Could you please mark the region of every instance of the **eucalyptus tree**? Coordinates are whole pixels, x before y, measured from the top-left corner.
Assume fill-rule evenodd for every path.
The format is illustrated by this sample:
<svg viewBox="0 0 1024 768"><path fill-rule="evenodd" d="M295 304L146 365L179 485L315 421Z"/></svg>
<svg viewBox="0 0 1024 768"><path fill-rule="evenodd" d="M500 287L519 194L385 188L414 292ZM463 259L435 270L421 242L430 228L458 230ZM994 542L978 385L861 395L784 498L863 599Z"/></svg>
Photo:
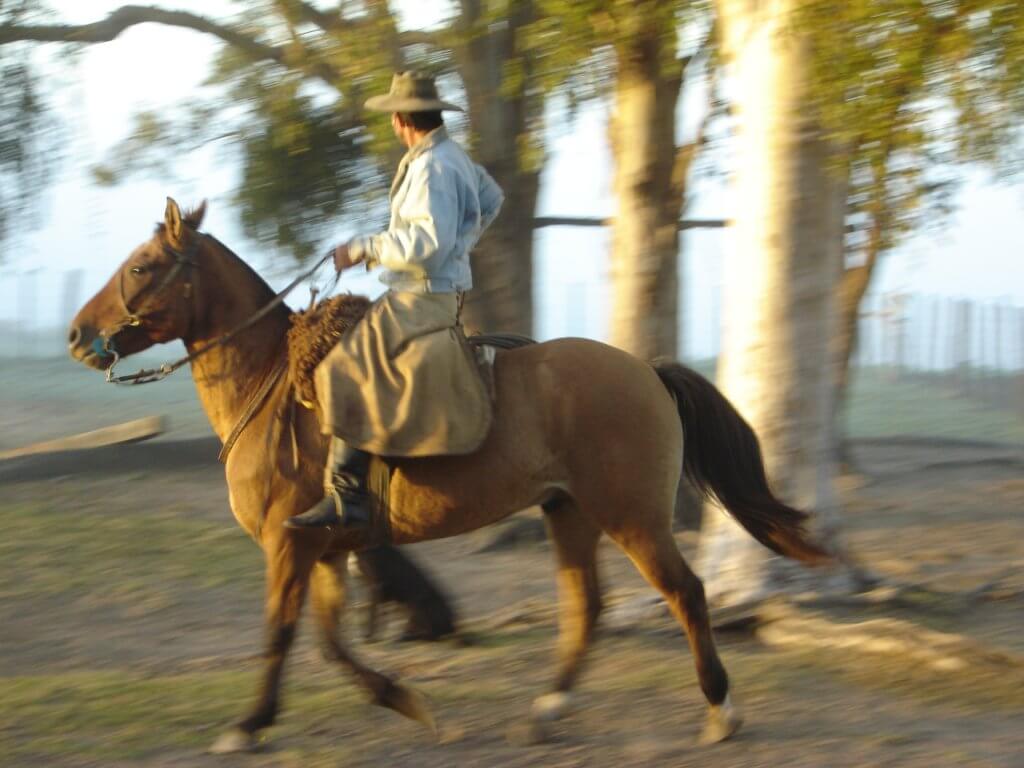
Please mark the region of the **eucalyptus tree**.
<svg viewBox="0 0 1024 768"><path fill-rule="evenodd" d="M715 6L736 93L737 137L733 173L737 192L732 249L727 263L726 331L718 373L720 384L761 435L766 462L783 498L819 513L819 531L834 542L837 520L832 484L837 383L843 387L859 307L878 256L914 227L942 212L951 163L980 160L1006 169L1020 154L1020 118L1024 109L1024 13L1018 3L1001 0L778 0L767 5L749 0L717 0ZM700 556L712 596L724 601L755 599L770 591L781 565L749 547L731 520L710 514Z"/></svg>

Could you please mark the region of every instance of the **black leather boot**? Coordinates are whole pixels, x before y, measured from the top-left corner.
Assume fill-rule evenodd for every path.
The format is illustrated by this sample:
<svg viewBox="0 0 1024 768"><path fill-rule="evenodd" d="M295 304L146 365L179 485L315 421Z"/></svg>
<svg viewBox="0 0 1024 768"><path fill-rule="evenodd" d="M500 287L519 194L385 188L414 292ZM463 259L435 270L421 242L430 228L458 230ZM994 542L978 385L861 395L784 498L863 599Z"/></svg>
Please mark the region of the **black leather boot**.
<svg viewBox="0 0 1024 768"><path fill-rule="evenodd" d="M366 485L366 476L369 466L370 454L347 445L343 440L333 438L326 470L324 498L308 510L287 520L284 526L292 528L330 527L334 526L353 527L367 526L371 519L370 500Z"/></svg>

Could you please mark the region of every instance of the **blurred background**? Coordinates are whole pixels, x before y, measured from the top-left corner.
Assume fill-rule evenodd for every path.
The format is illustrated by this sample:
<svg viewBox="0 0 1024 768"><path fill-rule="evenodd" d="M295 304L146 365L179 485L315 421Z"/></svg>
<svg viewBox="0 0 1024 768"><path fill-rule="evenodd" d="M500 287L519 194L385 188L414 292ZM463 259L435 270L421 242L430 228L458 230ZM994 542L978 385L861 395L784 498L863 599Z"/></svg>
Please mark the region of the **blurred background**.
<svg viewBox="0 0 1024 768"><path fill-rule="evenodd" d="M0 5L0 452L157 413L169 419L160 438L134 447L0 461L0 514L18 534L0 552L0 592L8 599L0 627L0 670L20 692L9 706L45 719L58 713L39 691L62 690L68 670L106 670L71 686L71 709L136 683L140 669L165 655L160 638L189 621L206 627L202 642L183 639L159 695L185 701L200 684L175 666L197 655L236 653L226 666L247 671L242 649L256 650L259 563L254 547L220 535L231 523L210 433L185 371L158 388L116 389L67 360L64 337L71 317L160 220L168 194L184 206L210 200L205 226L280 288L328 246L387 224L387 189L400 155L386 118L361 110L366 96L386 91L393 71L414 68L434 73L445 98L467 107L448 127L506 190L505 210L476 250L466 321L472 328L600 339L645 358L677 357L715 379L759 433L774 486L788 501L815 511L815 530L849 555L845 573L824 578L795 572L762 551L713 506L690 500L679 511L680 541L717 607L751 606L781 594L850 595L897 584L900 602L883 617L1024 653L1020 639L1024 489L1024 186L1020 177L1024 106L1024 8L1015 0L784 0L770 4L698 0L203 0L128 6L97 0L1 0ZM846 733L841 715L819 714L823 740L802 734L805 765L938 764L967 741L988 743L941 764L1016 765L1024 744L999 718L1024 711L1019 691L980 695L976 677L942 682L912 713L889 702L894 667L867 682L845 667L809 670L807 647L768 652L737 643L732 652L767 724L797 710L798 695L763 681L765 667L800 668L838 709L901 724ZM488 560L496 574L538 557L538 571L514 586L486 581L472 542L427 546L454 584L484 578L459 598L470 615L486 613L494 589L507 601L552 596L543 545ZM207 555L177 571L133 575L122 596L96 597L153 530L156 551L177 551L176 535L208 541ZM67 753L39 747L45 731L24 716L1 738L24 763L80 764ZM85 760L155 762L150 735L126 736L121 752L84 747L106 731L100 714L81 723ZM631 745L603 744L610 765L657 764L679 745L652 734ZM79 515L114 516L113 552L81 547ZM662 712L657 681L637 682L613 667L600 684L616 693L651 689L650 711ZM642 634L619 649L656 671L665 637ZM338 289L375 295L382 290L374 275L352 271ZM309 764L334 764L338 745L318 742L298 755ZM458 765L502 750L467 738ZM49 578L36 572L54 545L68 557ZM242 606L208 626L210 606L222 598ZM824 747L829 737L861 747L844 758ZM367 755L394 755L386 744L357 736ZM643 591L617 563L626 602ZM493 662L482 650L465 662L468 677ZM174 345L143 354L143 363L178 356ZM451 764L441 750L405 764ZM79 628L73 639L57 622L63 610ZM526 655L537 652L530 635L513 637ZM288 301L301 309L310 295L300 288ZM728 753L724 765L748 765L742 753ZM429 661L405 651L410 669Z"/></svg>

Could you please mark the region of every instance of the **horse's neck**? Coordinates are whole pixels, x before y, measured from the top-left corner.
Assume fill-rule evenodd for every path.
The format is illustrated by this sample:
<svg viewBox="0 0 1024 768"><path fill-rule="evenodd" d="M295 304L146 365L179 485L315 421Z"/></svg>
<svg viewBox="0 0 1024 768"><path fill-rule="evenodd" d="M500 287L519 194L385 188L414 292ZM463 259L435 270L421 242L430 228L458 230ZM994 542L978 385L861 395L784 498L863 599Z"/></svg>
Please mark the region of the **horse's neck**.
<svg viewBox="0 0 1024 768"><path fill-rule="evenodd" d="M192 373L202 406L215 432L222 441L226 439L280 355L289 323L287 310L282 307L235 336L226 344L215 346L192 363ZM263 307L271 298L264 285L235 257L224 253L204 263L196 293L198 324L192 335L185 343L190 353L210 343L241 325Z"/></svg>

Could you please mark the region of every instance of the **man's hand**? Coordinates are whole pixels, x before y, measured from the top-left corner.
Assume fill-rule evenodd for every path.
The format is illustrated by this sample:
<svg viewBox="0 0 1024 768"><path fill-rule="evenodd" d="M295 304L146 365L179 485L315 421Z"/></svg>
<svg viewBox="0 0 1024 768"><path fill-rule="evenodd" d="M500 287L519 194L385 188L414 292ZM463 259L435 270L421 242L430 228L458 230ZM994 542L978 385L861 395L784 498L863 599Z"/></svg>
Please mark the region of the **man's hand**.
<svg viewBox="0 0 1024 768"><path fill-rule="evenodd" d="M348 244L335 246L331 251L335 267L337 272L341 272L354 264L351 258L348 246Z"/></svg>

